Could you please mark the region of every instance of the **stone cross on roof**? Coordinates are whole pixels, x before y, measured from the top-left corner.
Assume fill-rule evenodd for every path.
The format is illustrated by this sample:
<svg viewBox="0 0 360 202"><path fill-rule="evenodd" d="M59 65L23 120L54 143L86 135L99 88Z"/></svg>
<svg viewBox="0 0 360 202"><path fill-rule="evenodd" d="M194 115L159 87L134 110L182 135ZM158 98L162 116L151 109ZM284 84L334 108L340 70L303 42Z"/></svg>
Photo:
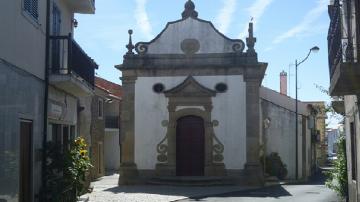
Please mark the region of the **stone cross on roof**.
<svg viewBox="0 0 360 202"><path fill-rule="evenodd" d="M196 18L198 17L198 13L199 12L195 11L195 4L190 0L188 0L185 4L185 9L182 13L182 18L184 19L189 17Z"/></svg>

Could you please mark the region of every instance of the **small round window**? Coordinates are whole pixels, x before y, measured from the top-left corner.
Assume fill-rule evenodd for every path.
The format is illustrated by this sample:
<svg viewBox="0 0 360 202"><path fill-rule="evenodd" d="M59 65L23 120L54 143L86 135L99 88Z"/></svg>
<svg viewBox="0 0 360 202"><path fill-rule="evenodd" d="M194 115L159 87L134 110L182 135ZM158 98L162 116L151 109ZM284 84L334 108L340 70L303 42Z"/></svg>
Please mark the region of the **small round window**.
<svg viewBox="0 0 360 202"><path fill-rule="evenodd" d="M153 91L157 93L162 93L165 89L164 85L161 83L156 83L158 84L154 84L153 87Z"/></svg>
<svg viewBox="0 0 360 202"><path fill-rule="evenodd" d="M215 89L217 92L222 93L226 92L228 88L228 86L224 83L218 83L217 85L216 83Z"/></svg>

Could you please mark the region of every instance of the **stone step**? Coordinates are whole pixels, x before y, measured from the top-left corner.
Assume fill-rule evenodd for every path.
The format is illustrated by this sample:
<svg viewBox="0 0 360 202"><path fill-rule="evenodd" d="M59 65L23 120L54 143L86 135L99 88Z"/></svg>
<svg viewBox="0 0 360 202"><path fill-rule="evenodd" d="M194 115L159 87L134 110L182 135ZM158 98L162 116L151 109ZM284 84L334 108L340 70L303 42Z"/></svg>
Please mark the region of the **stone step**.
<svg viewBox="0 0 360 202"><path fill-rule="evenodd" d="M232 178L226 177L212 177L193 176L189 177L163 177L153 178L146 182L149 184L158 185L164 185L183 186L216 186L231 185L235 185L236 183Z"/></svg>
<svg viewBox="0 0 360 202"><path fill-rule="evenodd" d="M269 186L278 185L280 184L280 180L275 176L267 176L265 179L265 186Z"/></svg>

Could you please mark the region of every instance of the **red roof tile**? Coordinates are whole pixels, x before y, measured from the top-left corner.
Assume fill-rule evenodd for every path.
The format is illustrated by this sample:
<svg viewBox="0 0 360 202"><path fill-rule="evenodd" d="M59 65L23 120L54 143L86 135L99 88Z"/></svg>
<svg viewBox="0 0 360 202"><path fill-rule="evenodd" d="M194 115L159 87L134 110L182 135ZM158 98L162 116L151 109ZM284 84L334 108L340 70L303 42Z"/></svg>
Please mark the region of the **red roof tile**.
<svg viewBox="0 0 360 202"><path fill-rule="evenodd" d="M122 89L121 85L114 83L99 77L95 77L95 85L100 88L108 91L113 95L114 95L121 98L122 96Z"/></svg>

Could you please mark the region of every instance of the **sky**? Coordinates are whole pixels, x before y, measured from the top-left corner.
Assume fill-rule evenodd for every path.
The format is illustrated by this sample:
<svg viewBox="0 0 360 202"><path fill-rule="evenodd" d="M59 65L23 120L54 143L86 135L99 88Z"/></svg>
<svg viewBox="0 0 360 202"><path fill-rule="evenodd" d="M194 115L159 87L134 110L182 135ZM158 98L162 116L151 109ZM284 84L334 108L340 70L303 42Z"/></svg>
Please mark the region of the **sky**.
<svg viewBox="0 0 360 202"><path fill-rule="evenodd" d="M282 70L288 71L289 86L289 95L295 98L295 60L300 61L305 58L311 48L317 45L321 50L317 53L312 53L307 61L300 65L298 71L298 98L303 101L330 101L329 97L316 88L316 85L329 89L329 75L327 53L327 32L329 25L329 19L327 11L329 0L193 0L199 14L199 18L213 22L216 28L232 39L241 39L245 41L249 22L253 17L254 27L254 34L257 38L256 49L259 61L269 63L263 85L279 92L279 75ZM125 47L128 42L128 29L134 29L133 39L134 43L141 41L150 41L164 29L167 22L180 19L186 0L96 0L96 15L90 15L76 14L78 25L75 31L75 38L82 47L99 65L97 75L113 82L120 84L121 72L113 67L123 62L123 56L128 51Z"/></svg>

